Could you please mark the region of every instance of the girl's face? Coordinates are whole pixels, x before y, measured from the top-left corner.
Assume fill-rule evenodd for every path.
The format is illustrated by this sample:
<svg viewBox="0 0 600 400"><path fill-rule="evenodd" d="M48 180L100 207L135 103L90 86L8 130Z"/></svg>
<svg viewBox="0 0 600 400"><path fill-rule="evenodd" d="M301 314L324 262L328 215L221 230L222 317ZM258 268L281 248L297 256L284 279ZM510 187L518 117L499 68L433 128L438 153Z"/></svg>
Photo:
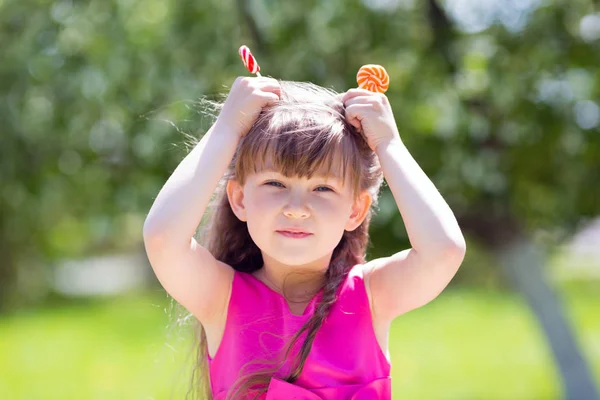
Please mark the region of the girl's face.
<svg viewBox="0 0 600 400"><path fill-rule="evenodd" d="M364 219L371 203L370 195L364 191L355 202L349 181L344 185L340 177L335 175L323 176L314 176L310 179L297 177L289 178L269 168L249 176L242 188L236 181L229 181L227 191L232 209L239 219L246 222L252 239L262 252L282 263L290 266L303 265L330 255L341 239L345 230L351 231L357 228ZM289 229L300 229L310 234L302 237L294 237L281 232Z"/></svg>

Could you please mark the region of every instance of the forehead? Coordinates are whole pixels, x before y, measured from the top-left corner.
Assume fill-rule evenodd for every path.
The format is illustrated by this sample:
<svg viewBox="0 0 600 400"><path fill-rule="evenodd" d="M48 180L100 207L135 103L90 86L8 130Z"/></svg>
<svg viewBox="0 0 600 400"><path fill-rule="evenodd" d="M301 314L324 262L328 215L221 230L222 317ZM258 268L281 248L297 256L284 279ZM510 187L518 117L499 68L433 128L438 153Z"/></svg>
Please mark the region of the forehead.
<svg viewBox="0 0 600 400"><path fill-rule="evenodd" d="M344 182L344 178L341 165L338 163L333 162L329 170L326 165L321 165L318 169L314 170L312 176L309 178L307 173L304 177L308 179L312 178L329 179L337 180L343 184ZM273 173L280 174L286 176L282 169L275 167L272 162L267 161L262 165L258 164L255 168L256 175ZM296 174L296 177L301 177L301 174ZM292 177L291 175L286 177Z"/></svg>

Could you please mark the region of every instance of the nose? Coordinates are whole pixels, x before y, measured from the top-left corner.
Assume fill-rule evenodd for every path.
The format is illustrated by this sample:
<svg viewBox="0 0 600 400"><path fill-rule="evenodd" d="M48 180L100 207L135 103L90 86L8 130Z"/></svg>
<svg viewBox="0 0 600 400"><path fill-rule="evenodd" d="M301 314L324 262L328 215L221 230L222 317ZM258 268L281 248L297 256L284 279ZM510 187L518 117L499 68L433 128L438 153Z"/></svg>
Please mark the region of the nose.
<svg viewBox="0 0 600 400"><path fill-rule="evenodd" d="M304 200L299 196L295 196L297 197L290 198L289 202L285 206L283 212L286 217L291 218L304 219L310 217L310 212Z"/></svg>

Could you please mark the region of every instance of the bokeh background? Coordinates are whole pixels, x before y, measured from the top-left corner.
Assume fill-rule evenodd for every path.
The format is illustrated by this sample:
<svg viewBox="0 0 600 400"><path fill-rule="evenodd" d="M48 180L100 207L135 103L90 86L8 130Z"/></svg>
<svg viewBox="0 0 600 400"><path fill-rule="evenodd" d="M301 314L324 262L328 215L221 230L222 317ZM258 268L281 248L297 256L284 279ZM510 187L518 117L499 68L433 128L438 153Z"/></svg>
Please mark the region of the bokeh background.
<svg viewBox="0 0 600 400"><path fill-rule="evenodd" d="M395 320L391 337L394 399L597 399L600 382L600 2L596 0L311 0L303 1L243 0L0 0L0 399L182 399L191 378L190 325L154 278L143 249L142 227L153 200L168 177L189 150L188 139L203 134L213 122L197 99L224 96L237 76L248 75L236 51L241 44L249 45L266 75L288 80L309 81L343 92L356 85L355 74L363 63L383 64L391 76L390 99L405 144L453 209L468 241L466 261L446 291L434 301ZM371 230L373 244L368 258L390 255L410 245L401 218L387 187Z"/></svg>

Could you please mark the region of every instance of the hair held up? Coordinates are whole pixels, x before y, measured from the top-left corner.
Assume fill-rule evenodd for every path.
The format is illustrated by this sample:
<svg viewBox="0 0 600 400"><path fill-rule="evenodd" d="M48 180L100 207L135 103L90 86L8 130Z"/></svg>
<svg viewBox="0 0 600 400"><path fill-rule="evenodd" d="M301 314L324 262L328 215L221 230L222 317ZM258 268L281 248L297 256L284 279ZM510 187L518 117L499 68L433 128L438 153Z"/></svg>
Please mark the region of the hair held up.
<svg viewBox="0 0 600 400"><path fill-rule="evenodd" d="M293 383L300 375L318 330L323 323L336 299L337 290L352 267L359 263L364 263L369 239L368 230L373 211L377 207L379 190L383 181L383 173L377 157L360 134L345 118L344 107L339 94L332 90L306 82L279 81L281 89L280 100L265 108L247 134L241 139L234 156L216 191L210 206L211 213L202 231L199 239L215 258L229 265L237 271L251 273L261 268L263 264L262 254L250 236L245 222L239 220L232 211L226 192L227 180L234 179L243 184L250 174L258 172L268 164L288 177L309 177L322 171L336 171L351 185L355 197L366 190L372 198L371 208L363 222L356 230L344 232L342 238L333 251L322 296L311 318L294 336L286 350L284 360L299 344L299 350L295 351L291 372L281 379ZM280 366L255 372L243 374L228 392L227 399L237 399L248 393L265 393L271 378ZM212 398L209 390L206 339L204 329L197 321L197 362L193 382L198 378L200 387L191 388L193 393L202 393L201 398Z"/></svg>

